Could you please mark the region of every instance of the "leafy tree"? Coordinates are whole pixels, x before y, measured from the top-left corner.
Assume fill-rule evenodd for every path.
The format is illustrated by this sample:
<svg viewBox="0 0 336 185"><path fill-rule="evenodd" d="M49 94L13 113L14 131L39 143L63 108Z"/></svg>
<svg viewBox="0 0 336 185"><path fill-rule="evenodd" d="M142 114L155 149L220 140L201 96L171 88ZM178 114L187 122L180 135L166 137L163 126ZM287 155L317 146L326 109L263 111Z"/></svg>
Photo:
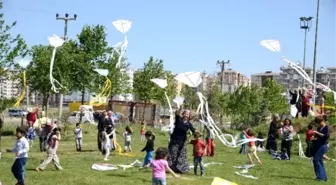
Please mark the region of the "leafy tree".
<svg viewBox="0 0 336 185"><path fill-rule="evenodd" d="M35 92L41 94L43 97L43 108L45 108L46 114L47 116L47 109L49 97L54 93L51 88L50 80L49 76L50 64L50 57L52 53L52 47L50 46L38 45L32 47L31 52L32 58L32 62L28 65L27 70L27 80L31 90L31 92Z"/></svg>
<svg viewBox="0 0 336 185"><path fill-rule="evenodd" d="M164 71L163 60L156 60L152 57L151 56L149 60L146 64L145 62L143 69L142 69L138 71L134 74L134 85L133 83L134 92L136 96L136 98L144 102L144 107L142 115L142 120L144 120L145 110L146 105L152 100L161 100L163 96L164 98L163 90L151 81L151 79L156 78L164 78L165 74Z"/></svg>
<svg viewBox="0 0 336 185"><path fill-rule="evenodd" d="M197 109L199 103L199 99L197 94L197 90L196 88L192 88L184 84L182 88L182 93L185 99L184 102L184 107L186 107L192 110L195 109Z"/></svg>
<svg viewBox="0 0 336 185"><path fill-rule="evenodd" d="M87 90L92 91L96 91L95 84L91 82L97 78L97 74L94 71L94 67L95 69L97 63L105 62L107 59L107 53L111 52L111 48L109 48L106 39L107 33L106 35L105 27L101 25L95 25L91 26L85 25L80 34L77 35L78 40L72 47L72 57L74 57L72 64L72 70L74 70L72 76L73 90L78 90L82 92L82 105L84 102L84 95Z"/></svg>
<svg viewBox="0 0 336 185"><path fill-rule="evenodd" d="M28 52L27 46L21 35L16 35L14 38L11 34L10 31L16 24L16 22L11 23L10 25L6 25L5 21L4 20L4 14L0 13L0 68L2 72L4 72L3 69L9 67L14 64L14 59L15 59L19 56L20 56L24 57ZM0 12L3 6L3 2L0 2Z"/></svg>
<svg viewBox="0 0 336 185"><path fill-rule="evenodd" d="M288 105L286 97L281 95L285 91L283 87L275 81L270 79L267 79L263 88L263 100L264 98L265 105L269 112L273 114L276 113L283 114L287 112L288 112Z"/></svg>
<svg viewBox="0 0 336 185"><path fill-rule="evenodd" d="M116 66L118 62L118 56L116 53L114 56L109 58L107 62L99 62L99 68L103 69L107 69L109 72L107 77L112 81L111 87L110 90L111 94L110 95L110 99L111 99L116 95L125 95L129 93L131 93L132 87L131 89L132 85L130 82L130 78L128 74L126 73L129 66L129 65L125 60L121 60L118 67ZM99 78L101 79L99 83L102 84L105 82L106 78Z"/></svg>

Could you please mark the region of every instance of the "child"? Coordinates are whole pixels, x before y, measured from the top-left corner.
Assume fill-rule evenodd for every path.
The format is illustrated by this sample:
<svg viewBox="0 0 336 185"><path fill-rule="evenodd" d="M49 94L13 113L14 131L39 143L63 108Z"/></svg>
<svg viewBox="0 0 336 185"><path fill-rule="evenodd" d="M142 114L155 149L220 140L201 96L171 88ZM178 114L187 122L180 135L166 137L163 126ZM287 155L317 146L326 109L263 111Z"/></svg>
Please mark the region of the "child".
<svg viewBox="0 0 336 185"><path fill-rule="evenodd" d="M16 156L14 157L16 158L14 164L12 165L12 169L11 169L14 176L18 181L17 185L24 185L24 168L27 162L29 147L29 143L25 137L24 138L25 132L26 131L22 128L18 127L16 130L16 134L17 140L15 145L13 149L8 149L5 151L15 153Z"/></svg>
<svg viewBox="0 0 336 185"><path fill-rule="evenodd" d="M75 138L76 148L77 151L81 151L82 145L82 136L83 138L82 132L82 128L80 127L80 123L76 123L76 127L74 131L75 136L76 134Z"/></svg>
<svg viewBox="0 0 336 185"><path fill-rule="evenodd" d="M133 132L130 126L127 126L125 129L124 135L125 141L124 152L128 151L127 150L127 148L129 152L132 152L131 143L131 136Z"/></svg>
<svg viewBox="0 0 336 185"><path fill-rule="evenodd" d="M154 147L154 143L155 137L151 131L147 131L145 134L145 136L147 140L146 146L141 150L142 152L146 151L146 155L144 159L143 167L149 164L153 157Z"/></svg>
<svg viewBox="0 0 336 185"><path fill-rule="evenodd" d="M263 141L256 141L256 147L262 149L263 149ZM257 138L259 139L263 139L262 133L260 132L259 131Z"/></svg>
<svg viewBox="0 0 336 185"><path fill-rule="evenodd" d="M202 157L203 157L204 151L206 147L206 146L202 140L201 139L201 134L199 132L195 132L194 135L195 140L190 141L190 144L193 144L193 152L194 160L193 158L194 164L194 172L196 176L197 174L198 163L200 165L201 175L202 176L204 176L204 169Z"/></svg>
<svg viewBox="0 0 336 185"><path fill-rule="evenodd" d="M250 144L249 145L248 154L249 164L253 164L253 160L251 155L253 154L254 158L257 159L257 160L259 164L263 164L262 163L258 156L257 155L257 149L255 145L255 143L256 142L252 141L248 143ZM249 131L245 132L244 133L247 139L254 139L254 134L252 130L247 130Z"/></svg>
<svg viewBox="0 0 336 185"><path fill-rule="evenodd" d="M32 147L34 139L35 139L35 131L32 124L31 126L30 124L30 126L27 133L26 138L27 138L30 145L30 147Z"/></svg>
<svg viewBox="0 0 336 185"><path fill-rule="evenodd" d="M141 138L140 137L141 141L144 141L145 139L145 132L146 134L145 123L143 122L142 121L141 126L140 132Z"/></svg>
<svg viewBox="0 0 336 185"><path fill-rule="evenodd" d="M214 137L215 137L213 133L209 130L213 128L209 126L209 127L210 128L206 127L207 135L206 140L207 150L206 155L209 156L213 157L214 155L215 146L214 141Z"/></svg>
<svg viewBox="0 0 336 185"><path fill-rule="evenodd" d="M110 137L113 133L114 129L112 130L108 128L106 129L102 132L102 134L103 144L105 152L105 156L104 160L107 161L108 161L108 158L110 154L110 151L112 147L112 145ZM109 131L107 134L107 130Z"/></svg>
<svg viewBox="0 0 336 185"><path fill-rule="evenodd" d="M308 128L306 132L306 142L307 146L306 151L306 156L308 157L312 157L312 148L313 132L313 127L312 125L308 125Z"/></svg>
<svg viewBox="0 0 336 185"><path fill-rule="evenodd" d="M174 177L178 178L179 176L177 175L169 168L167 160L166 161L168 154L168 150L165 148L158 148L156 152L155 159L150 162L151 163L144 166L146 168L152 166L153 170L152 181L152 185L165 185L167 184L166 179L166 170L168 170Z"/></svg>
<svg viewBox="0 0 336 185"><path fill-rule="evenodd" d="M47 157L43 162L43 163L39 165L36 169L37 172L43 171L48 165L52 160L57 170L63 170L63 169L60 164L59 159L57 155L57 151L61 137L60 130L59 128L53 128L53 129L47 138Z"/></svg>
<svg viewBox="0 0 336 185"><path fill-rule="evenodd" d="M240 134L240 139L242 140L246 139L245 131L246 132L248 128L245 124L243 127L243 130ZM239 152L241 154L245 154L243 155L247 154L246 144L244 142L244 145L243 143Z"/></svg>

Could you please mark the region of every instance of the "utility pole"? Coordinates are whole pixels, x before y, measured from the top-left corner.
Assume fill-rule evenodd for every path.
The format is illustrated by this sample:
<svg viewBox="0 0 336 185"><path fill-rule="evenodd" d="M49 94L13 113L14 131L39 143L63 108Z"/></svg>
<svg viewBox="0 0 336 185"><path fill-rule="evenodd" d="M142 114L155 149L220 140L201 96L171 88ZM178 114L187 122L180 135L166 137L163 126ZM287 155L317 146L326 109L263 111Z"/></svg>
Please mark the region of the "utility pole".
<svg viewBox="0 0 336 185"><path fill-rule="evenodd" d="M65 17L59 17L59 14L56 14L56 20L60 20L64 21L65 24L64 29L64 36L63 38L66 42L67 38L67 33L68 25L68 21L73 21L71 20L75 21L77 19L77 15L76 14L71 18L67 12L65 15ZM64 98L62 93L60 93L59 102L58 119L57 124L59 125L61 121L62 115L63 102L63 98Z"/></svg>
<svg viewBox="0 0 336 185"><path fill-rule="evenodd" d="M311 25L312 27L311 20L314 18L312 17L300 17L300 28L305 30L304 41L304 45L303 62L303 68L305 71L305 66L306 50L306 42L307 32L310 31ZM305 87L305 79L303 79L303 87Z"/></svg>
<svg viewBox="0 0 336 185"><path fill-rule="evenodd" d="M317 0L317 4L316 21L315 38L314 48L314 52L313 67L313 81L314 85L313 86L313 95L312 100L313 98L313 103L315 106L316 101L315 100L316 89L315 85L316 81L316 67L317 47L318 31L319 12L319 10L320 0Z"/></svg>
<svg viewBox="0 0 336 185"><path fill-rule="evenodd" d="M218 60L217 63L217 65L220 65L221 69L221 92L223 95L224 91L224 78L225 64L229 64L230 62L230 60L226 61L223 60L221 61ZM222 126L223 117L222 113L220 113L220 123Z"/></svg>

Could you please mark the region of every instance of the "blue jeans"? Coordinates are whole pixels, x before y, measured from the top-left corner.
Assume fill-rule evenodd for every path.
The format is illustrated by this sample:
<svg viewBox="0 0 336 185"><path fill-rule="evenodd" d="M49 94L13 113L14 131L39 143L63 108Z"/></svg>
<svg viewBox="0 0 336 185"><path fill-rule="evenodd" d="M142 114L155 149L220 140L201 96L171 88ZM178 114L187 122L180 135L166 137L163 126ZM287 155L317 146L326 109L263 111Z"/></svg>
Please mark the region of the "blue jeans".
<svg viewBox="0 0 336 185"><path fill-rule="evenodd" d="M247 149L246 144L247 143L243 144L242 143L241 148L239 152L241 154L247 154Z"/></svg>
<svg viewBox="0 0 336 185"><path fill-rule="evenodd" d="M153 176L152 181L152 185L167 185L166 180L165 178L154 178Z"/></svg>
<svg viewBox="0 0 336 185"><path fill-rule="evenodd" d="M204 173L204 169L202 157L194 157L193 161L194 163L194 173L197 174L197 170L199 164L200 167L201 173L202 176Z"/></svg>
<svg viewBox="0 0 336 185"><path fill-rule="evenodd" d="M314 169L317 179L320 180L327 181L327 175L324 167L323 156L327 151L328 149L327 145L321 145L317 150L313 158Z"/></svg>
<svg viewBox="0 0 336 185"><path fill-rule="evenodd" d="M24 168L27 162L27 158L17 158L12 166L11 170L14 176L18 181L18 183L19 185L24 184Z"/></svg>
<svg viewBox="0 0 336 185"><path fill-rule="evenodd" d="M153 155L154 151L150 151L152 152L147 152L145 157L144 160L143 166L145 166L150 163L153 158Z"/></svg>

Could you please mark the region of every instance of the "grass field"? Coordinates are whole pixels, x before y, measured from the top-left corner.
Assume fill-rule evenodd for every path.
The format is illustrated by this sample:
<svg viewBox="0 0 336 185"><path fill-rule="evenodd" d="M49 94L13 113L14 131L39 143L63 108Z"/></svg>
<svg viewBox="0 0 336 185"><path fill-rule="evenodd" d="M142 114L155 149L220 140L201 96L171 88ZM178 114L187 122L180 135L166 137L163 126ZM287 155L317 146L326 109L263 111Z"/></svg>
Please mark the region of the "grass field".
<svg viewBox="0 0 336 185"><path fill-rule="evenodd" d="M37 172L34 170L40 163L45 158L46 154L39 152L37 140L35 140L35 144L30 151L28 163L26 167L26 185L44 185L48 184L61 185L73 185L77 184L86 185L100 185L109 184L126 185L133 184L140 185L144 184L148 185L151 184L151 169L139 171L139 168L129 168L124 171L121 169L113 171L100 172L90 169L93 163L103 163L103 157L97 150L95 126L84 125L83 127L84 133L83 148L83 152L76 152L75 148L74 137L72 133L73 128L67 128L63 136L59 149L59 155L64 171L56 171L52 163L44 172ZM210 166L205 169L205 177L194 176L191 172L183 175L178 179L173 178L171 175L167 175L168 184L173 185L210 185L214 177L218 177L235 182L240 185L284 185L288 184L295 185L315 185L320 183L314 181L315 177L312 163L308 160L299 158L297 148L298 142L293 143L292 161L280 161L274 160L268 153L259 153L259 156L263 162L263 165L259 165L254 168L249 170L249 174L258 177L258 181L239 176L233 172L238 171L232 167L235 165L241 165L245 164L247 160L246 156L237 154L238 149L227 148L218 141L216 141L216 156L212 158L204 157L205 163L210 162L220 162L224 164L218 165ZM114 164L131 164L135 159L142 160L145 153L140 152L146 143L139 140L139 135L138 128L133 127L134 131L132 146L136 157L134 158L116 155L115 153L111 154L109 163ZM15 156L11 153L3 153L0 162L0 180L3 185L15 184L16 182L10 170ZM321 184L335 184L335 168L336 162L328 162L325 164L329 178L329 182L321 182ZM168 136L160 135L156 129L156 134L155 148L168 146ZM11 148L15 141L15 137L3 137L3 141L2 152L6 148ZM189 160L190 164L192 163L191 146L188 149ZM118 140L123 141L122 136L118 133ZM119 133L123 133L123 128L118 128Z"/></svg>

